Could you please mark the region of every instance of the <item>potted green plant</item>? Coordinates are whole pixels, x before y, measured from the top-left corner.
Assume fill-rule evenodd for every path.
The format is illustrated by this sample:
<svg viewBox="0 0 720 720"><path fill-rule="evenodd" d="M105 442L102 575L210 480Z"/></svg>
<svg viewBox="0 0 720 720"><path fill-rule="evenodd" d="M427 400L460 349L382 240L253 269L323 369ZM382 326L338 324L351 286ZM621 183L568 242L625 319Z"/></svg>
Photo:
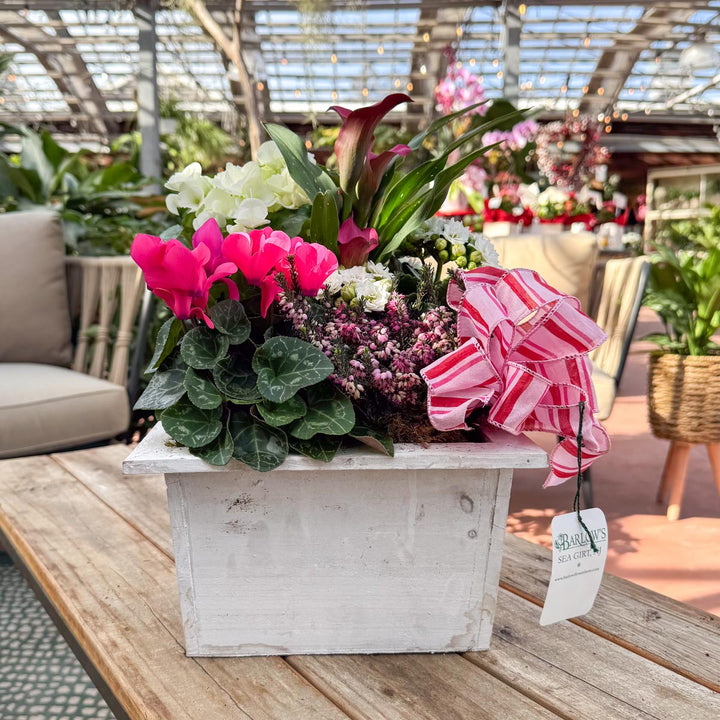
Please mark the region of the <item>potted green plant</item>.
<svg viewBox="0 0 720 720"><path fill-rule="evenodd" d="M649 375L649 419L654 434L659 437L686 443L720 443L720 349L714 338L720 327L720 207L714 207L707 218L676 223L670 227L668 235L655 249L648 290L644 304L657 312L665 326L665 332L647 336L661 347L651 355Z"/></svg>

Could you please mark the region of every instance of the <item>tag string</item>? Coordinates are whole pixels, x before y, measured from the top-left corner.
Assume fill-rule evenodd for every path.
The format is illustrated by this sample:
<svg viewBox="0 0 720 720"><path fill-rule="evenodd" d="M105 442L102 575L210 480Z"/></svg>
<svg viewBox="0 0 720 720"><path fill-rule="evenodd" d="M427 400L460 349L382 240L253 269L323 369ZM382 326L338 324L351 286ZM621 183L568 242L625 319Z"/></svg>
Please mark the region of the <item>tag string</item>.
<svg viewBox="0 0 720 720"><path fill-rule="evenodd" d="M591 533L581 515L581 502L580 498L582 482L582 448L583 438L582 434L583 420L585 405L584 401L579 401L579 410L580 413L577 437L577 461L578 465L577 478L577 487L573 505L573 511L577 513L577 518L580 525L585 531L589 537L591 548L595 553L599 552Z"/></svg>

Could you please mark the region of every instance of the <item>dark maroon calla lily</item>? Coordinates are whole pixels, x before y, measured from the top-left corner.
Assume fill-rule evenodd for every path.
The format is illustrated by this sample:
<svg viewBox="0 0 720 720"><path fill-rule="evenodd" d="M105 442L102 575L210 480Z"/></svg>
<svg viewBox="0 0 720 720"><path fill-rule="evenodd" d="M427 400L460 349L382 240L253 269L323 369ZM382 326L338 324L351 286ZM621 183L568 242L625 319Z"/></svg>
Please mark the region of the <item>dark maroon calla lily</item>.
<svg viewBox="0 0 720 720"><path fill-rule="evenodd" d="M409 96L399 93L393 93L376 104L353 111L337 106L330 107L344 120L334 147L338 163L340 186L344 192L351 194L360 177L364 166L368 160L374 137L374 131L381 120L391 109L404 102L413 102ZM392 156L386 162L386 168Z"/></svg>
<svg viewBox="0 0 720 720"><path fill-rule="evenodd" d="M412 151L408 145L399 144L377 156L373 152L368 152L368 161L363 165L357 187L357 192L359 203L360 219L363 220L365 213L369 212L372 201L382 181L383 176L390 162L397 156L406 156Z"/></svg>
<svg viewBox="0 0 720 720"><path fill-rule="evenodd" d="M339 229L338 240L340 264L346 268L364 264L368 259L370 252L378 246L378 232L374 228L359 229L352 216L343 222Z"/></svg>

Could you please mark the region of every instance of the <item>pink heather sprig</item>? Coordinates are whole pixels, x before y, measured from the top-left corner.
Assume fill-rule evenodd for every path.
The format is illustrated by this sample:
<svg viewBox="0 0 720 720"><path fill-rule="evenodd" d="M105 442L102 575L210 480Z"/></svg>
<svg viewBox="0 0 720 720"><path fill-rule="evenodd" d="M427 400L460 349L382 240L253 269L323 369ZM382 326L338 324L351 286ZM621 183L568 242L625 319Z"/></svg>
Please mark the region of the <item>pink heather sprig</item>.
<svg viewBox="0 0 720 720"><path fill-rule="evenodd" d="M446 76L435 88L435 98L439 108L443 114L448 114L485 101L484 89L479 78L464 67L458 67L451 56ZM483 104L473 110L469 113L483 115L487 112L487 105Z"/></svg>
<svg viewBox="0 0 720 720"><path fill-rule="evenodd" d="M455 321L453 313L444 306L433 308L414 318L403 295L393 291L383 313L366 313L361 306L351 307L341 301L333 304L329 299L316 300L283 294L279 302L280 312L289 322L295 335L321 349L334 364L335 372L329 377L343 392L365 407L368 416L379 420L382 415L425 412L426 386L420 375L420 370L457 346L454 329Z"/></svg>

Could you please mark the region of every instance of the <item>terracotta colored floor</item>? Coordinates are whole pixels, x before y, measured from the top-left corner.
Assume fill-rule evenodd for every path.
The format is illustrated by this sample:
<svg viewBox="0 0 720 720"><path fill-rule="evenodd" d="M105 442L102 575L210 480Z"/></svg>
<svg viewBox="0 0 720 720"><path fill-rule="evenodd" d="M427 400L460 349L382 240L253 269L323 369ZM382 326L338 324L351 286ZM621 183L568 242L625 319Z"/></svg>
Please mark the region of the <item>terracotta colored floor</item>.
<svg viewBox="0 0 720 720"><path fill-rule="evenodd" d="M610 537L607 571L720 616L720 496L714 482L704 446L693 447L680 520L673 523L667 521L664 507L656 503L655 499L667 449L667 442L656 438L651 434L647 420L646 388L647 344L637 341L633 344L612 416L604 423L613 441L610 454L596 462L592 472L596 506L602 508L608 520ZM516 472L510 504L509 529L521 537L550 547L550 523L553 515L571 509L575 490L571 483L543 490L541 486L546 473L540 469ZM636 333L636 339L659 329L654 313L643 309ZM552 447L552 437L533 434L533 439L547 449Z"/></svg>

